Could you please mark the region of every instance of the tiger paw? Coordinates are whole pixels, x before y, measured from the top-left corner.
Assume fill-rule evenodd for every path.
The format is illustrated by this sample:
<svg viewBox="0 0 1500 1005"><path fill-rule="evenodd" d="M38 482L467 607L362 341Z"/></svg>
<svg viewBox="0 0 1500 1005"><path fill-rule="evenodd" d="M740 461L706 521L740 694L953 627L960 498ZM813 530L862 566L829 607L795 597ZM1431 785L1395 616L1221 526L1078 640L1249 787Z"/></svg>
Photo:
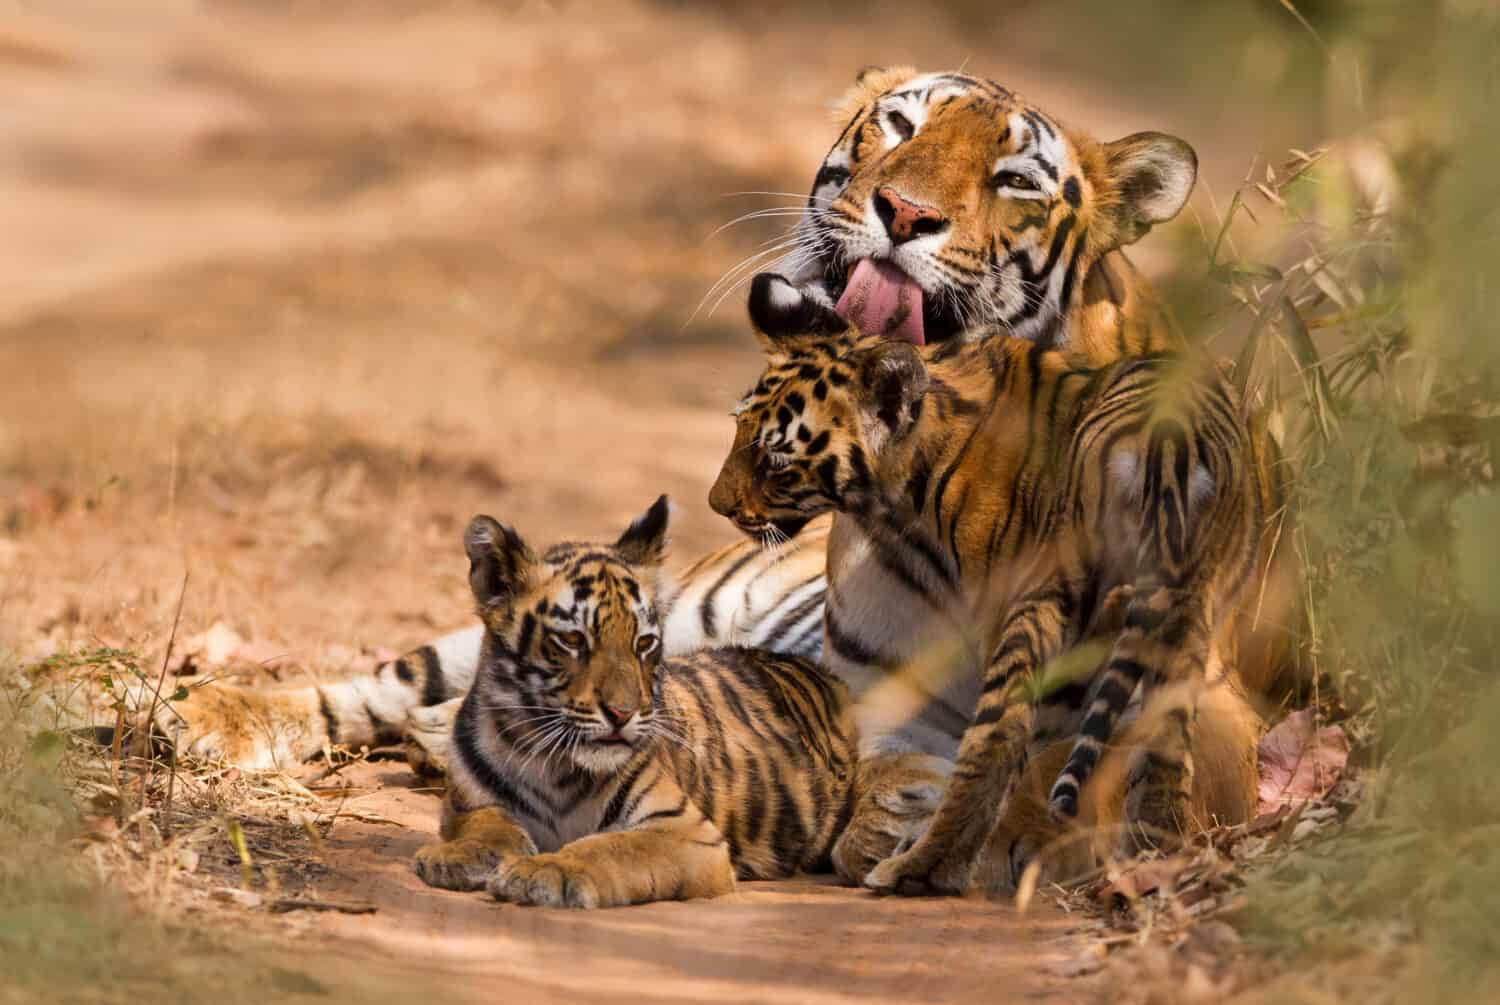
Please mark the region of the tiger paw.
<svg viewBox="0 0 1500 1005"><path fill-rule="evenodd" d="M554 853L519 859L490 879L487 890L496 900L522 905L565 908L592 909L624 903L607 895L587 868L563 855Z"/></svg>
<svg viewBox="0 0 1500 1005"><path fill-rule="evenodd" d="M1127 813L1119 844L1119 852L1122 857L1132 858L1148 851L1172 852L1181 847L1190 828L1190 801L1186 795L1172 789L1159 789L1147 793L1140 799L1127 799Z"/></svg>
<svg viewBox="0 0 1500 1005"><path fill-rule="evenodd" d="M910 896L960 896L968 888L974 868L974 863L945 852L928 840L919 840L910 850L881 862L865 877L864 886L878 894Z"/></svg>
<svg viewBox="0 0 1500 1005"><path fill-rule="evenodd" d="M914 845L925 832L941 798L941 784L916 784L894 788L888 793L862 803L835 844L830 856L836 873L851 884L860 885L878 864Z"/></svg>
<svg viewBox="0 0 1500 1005"><path fill-rule="evenodd" d="M1169 852L1180 847L1192 824L1191 796L1192 778L1192 758L1175 761L1156 757L1147 751L1132 767L1127 780L1125 811L1126 823L1120 840L1120 852L1125 857L1133 857L1149 850Z"/></svg>
<svg viewBox="0 0 1500 1005"><path fill-rule="evenodd" d="M413 859L413 870L428 885L448 890L469 891L482 889L501 866L502 858L498 852L482 842L470 839L437 843L420 848Z"/></svg>

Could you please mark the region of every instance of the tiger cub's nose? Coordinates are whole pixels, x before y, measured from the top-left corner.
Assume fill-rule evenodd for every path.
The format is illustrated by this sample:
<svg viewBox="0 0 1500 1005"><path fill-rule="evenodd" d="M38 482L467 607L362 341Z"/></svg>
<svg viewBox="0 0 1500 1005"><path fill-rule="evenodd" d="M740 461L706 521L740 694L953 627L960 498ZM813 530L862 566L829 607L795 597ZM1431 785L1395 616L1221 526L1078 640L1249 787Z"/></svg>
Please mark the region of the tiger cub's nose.
<svg viewBox="0 0 1500 1005"><path fill-rule="evenodd" d="M893 243L900 244L918 237L941 232L947 225L947 220L937 209L919 204L905 198L892 187L884 185L873 196L874 207Z"/></svg>
<svg viewBox="0 0 1500 1005"><path fill-rule="evenodd" d="M610 726L616 729L622 728L635 713L636 709L632 707L625 707L603 703L601 707L602 714Z"/></svg>

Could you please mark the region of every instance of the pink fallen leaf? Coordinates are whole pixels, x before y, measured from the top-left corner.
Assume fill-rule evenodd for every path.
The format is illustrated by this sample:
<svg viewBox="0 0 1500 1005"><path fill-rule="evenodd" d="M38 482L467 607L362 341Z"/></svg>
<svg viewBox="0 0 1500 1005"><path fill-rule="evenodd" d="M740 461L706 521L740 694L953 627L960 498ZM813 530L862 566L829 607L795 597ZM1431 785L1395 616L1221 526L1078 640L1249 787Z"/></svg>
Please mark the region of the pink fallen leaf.
<svg viewBox="0 0 1500 1005"><path fill-rule="evenodd" d="M1348 738L1340 726L1332 725L1317 729L1313 709L1303 709L1292 713L1264 735L1258 747L1259 763L1258 814L1272 813L1284 807L1308 802L1324 795L1339 781L1348 759L1350 748Z"/></svg>
<svg viewBox="0 0 1500 1005"><path fill-rule="evenodd" d="M1098 892L1097 897L1103 903L1122 901L1122 906L1162 889L1170 889L1182 873L1193 865L1193 859L1185 855L1175 855L1166 858L1142 861L1132 865Z"/></svg>

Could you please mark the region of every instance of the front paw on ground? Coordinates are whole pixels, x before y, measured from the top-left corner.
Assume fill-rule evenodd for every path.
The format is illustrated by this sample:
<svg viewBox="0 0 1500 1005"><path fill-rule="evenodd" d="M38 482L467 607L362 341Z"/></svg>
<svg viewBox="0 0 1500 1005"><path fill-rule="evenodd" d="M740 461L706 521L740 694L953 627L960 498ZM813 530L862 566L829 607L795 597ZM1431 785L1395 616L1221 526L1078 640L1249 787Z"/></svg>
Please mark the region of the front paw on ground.
<svg viewBox="0 0 1500 1005"><path fill-rule="evenodd" d="M923 848L920 843L911 850L888 859L878 865L865 877L864 886L880 895L922 896L960 896L968 887L971 869L967 867L957 867Z"/></svg>
<svg viewBox="0 0 1500 1005"><path fill-rule="evenodd" d="M905 820L889 816L885 819L854 820L835 844L831 856L835 871L843 879L855 885L862 885L871 871L882 862L907 849L923 834L929 821L927 817Z"/></svg>
<svg viewBox="0 0 1500 1005"><path fill-rule="evenodd" d="M468 891L482 889L494 874L500 863L500 857L495 851L476 842L463 840L429 845L418 850L413 861L413 870L428 885L447 890Z"/></svg>
<svg viewBox="0 0 1500 1005"><path fill-rule="evenodd" d="M604 906L598 886L586 873L550 855L539 855L517 861L490 880L487 890L496 900L523 905L591 909Z"/></svg>

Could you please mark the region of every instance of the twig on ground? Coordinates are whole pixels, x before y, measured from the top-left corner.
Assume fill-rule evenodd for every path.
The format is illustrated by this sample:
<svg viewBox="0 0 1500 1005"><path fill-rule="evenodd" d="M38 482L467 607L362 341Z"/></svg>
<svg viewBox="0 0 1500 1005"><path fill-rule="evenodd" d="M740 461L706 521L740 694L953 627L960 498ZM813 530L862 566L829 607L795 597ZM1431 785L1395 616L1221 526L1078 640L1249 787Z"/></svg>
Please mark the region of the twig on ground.
<svg viewBox="0 0 1500 1005"><path fill-rule="evenodd" d="M376 905L367 901L357 901L345 902L324 900L307 897L286 897L268 902L266 906L271 913L285 913L293 911L306 910L324 912L333 912L357 915L364 915L376 913L378 909Z"/></svg>

